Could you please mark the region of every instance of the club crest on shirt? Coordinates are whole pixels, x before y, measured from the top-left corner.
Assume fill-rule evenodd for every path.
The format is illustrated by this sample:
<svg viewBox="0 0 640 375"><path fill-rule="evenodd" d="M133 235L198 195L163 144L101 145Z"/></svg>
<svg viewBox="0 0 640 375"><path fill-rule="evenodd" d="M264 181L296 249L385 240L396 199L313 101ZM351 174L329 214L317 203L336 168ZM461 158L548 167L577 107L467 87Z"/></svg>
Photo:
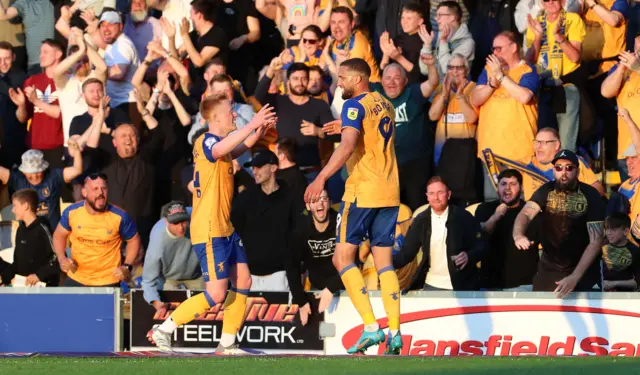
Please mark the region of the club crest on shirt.
<svg viewBox="0 0 640 375"><path fill-rule="evenodd" d="M110 235L114 232L113 231L109 229L108 231L107 229L107 234Z"/></svg>
<svg viewBox="0 0 640 375"><path fill-rule="evenodd" d="M42 188L42 195L45 197L49 197L50 195L50 191L47 187L43 187L45 188Z"/></svg>
<svg viewBox="0 0 640 375"><path fill-rule="evenodd" d="M358 114L359 110L356 108L348 108L347 113L347 117L348 119L353 120L357 119Z"/></svg>

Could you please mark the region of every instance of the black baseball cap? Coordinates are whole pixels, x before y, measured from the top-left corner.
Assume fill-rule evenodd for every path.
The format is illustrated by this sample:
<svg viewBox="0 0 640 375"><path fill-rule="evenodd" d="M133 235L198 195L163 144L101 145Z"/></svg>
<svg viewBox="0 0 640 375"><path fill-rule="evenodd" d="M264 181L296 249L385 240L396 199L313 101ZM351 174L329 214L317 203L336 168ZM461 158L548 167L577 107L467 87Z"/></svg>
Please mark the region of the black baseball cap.
<svg viewBox="0 0 640 375"><path fill-rule="evenodd" d="M564 149L566 150L561 150L555 155L553 159L552 164L553 164L557 163L555 162L562 159L570 161L573 165L578 166L579 166L579 161L577 156L574 152Z"/></svg>
<svg viewBox="0 0 640 375"><path fill-rule="evenodd" d="M172 201L165 205L162 209L162 216L167 219L168 222L172 224L176 224L181 222L188 221L190 217L182 201Z"/></svg>
<svg viewBox="0 0 640 375"><path fill-rule="evenodd" d="M245 163L244 166L246 168L253 167L257 167L259 168L267 164L272 164L277 166L279 164L277 156L271 151L267 149L262 149L257 152L250 161Z"/></svg>

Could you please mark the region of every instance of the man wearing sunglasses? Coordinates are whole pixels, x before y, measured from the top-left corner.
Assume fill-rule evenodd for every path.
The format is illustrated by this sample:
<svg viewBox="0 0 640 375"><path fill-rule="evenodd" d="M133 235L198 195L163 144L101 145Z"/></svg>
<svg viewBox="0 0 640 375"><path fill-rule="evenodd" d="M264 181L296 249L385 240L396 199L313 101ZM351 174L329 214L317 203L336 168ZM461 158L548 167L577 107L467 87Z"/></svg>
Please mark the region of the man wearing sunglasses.
<svg viewBox="0 0 640 375"><path fill-rule="evenodd" d="M521 250L528 252L532 243L525 234L531 221L540 213L543 252L533 283L533 291L554 291L558 298L563 298L573 291L592 291L595 284L601 285L600 275L596 266L599 262L604 236L604 227L605 209L604 204L597 190L590 186L578 181L579 169L579 161L574 152L565 149L557 153L553 160L555 180L547 183L537 190L518 215L513 228L513 236L516 246Z"/></svg>
<svg viewBox="0 0 640 375"><path fill-rule="evenodd" d="M525 200L529 199L537 189L545 183L554 179L554 174L552 161L555 155L562 149L559 134L557 130L553 128L546 127L539 130L534 141L534 154L529 164L525 166L523 170L523 191ZM595 174L589 167L584 159L578 156L579 164L579 170L578 180L595 188L603 196L605 192L604 187Z"/></svg>

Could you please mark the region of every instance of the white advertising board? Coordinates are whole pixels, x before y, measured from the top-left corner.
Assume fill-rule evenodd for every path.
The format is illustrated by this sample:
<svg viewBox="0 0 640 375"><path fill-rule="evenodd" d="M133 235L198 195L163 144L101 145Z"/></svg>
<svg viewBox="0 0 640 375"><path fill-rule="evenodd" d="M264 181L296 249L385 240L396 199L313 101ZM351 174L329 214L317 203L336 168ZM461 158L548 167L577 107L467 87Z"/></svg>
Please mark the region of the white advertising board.
<svg viewBox="0 0 640 375"><path fill-rule="evenodd" d="M550 293L476 293L421 292L401 298L401 333L403 337L403 355L447 356L585 356L589 355L630 356L640 356L640 295L628 293L612 294L582 294L570 299L557 299ZM354 344L359 337L363 328L361 319L347 296L343 294L333 310L325 314L325 322L335 325L335 336L325 338L325 350L328 355L345 354L347 348ZM371 298L374 312L382 329L388 327L380 294ZM366 354L382 354L384 348L383 344L378 347L370 348Z"/></svg>

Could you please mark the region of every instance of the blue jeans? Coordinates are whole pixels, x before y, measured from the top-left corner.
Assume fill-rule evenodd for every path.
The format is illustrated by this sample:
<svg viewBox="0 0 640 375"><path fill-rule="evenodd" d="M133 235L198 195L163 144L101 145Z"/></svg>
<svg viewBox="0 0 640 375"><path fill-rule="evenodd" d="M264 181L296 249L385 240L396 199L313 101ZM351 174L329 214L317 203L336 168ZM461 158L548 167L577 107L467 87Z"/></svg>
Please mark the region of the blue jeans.
<svg viewBox="0 0 640 375"><path fill-rule="evenodd" d="M553 118L552 99L550 92L545 90L541 91L539 101L539 109L538 128L550 127L557 128L560 136L561 147L575 152L577 143L579 128L579 120L580 94L577 88L573 85L564 85L564 89L566 98L566 108L565 113L561 113L555 114L555 118Z"/></svg>

